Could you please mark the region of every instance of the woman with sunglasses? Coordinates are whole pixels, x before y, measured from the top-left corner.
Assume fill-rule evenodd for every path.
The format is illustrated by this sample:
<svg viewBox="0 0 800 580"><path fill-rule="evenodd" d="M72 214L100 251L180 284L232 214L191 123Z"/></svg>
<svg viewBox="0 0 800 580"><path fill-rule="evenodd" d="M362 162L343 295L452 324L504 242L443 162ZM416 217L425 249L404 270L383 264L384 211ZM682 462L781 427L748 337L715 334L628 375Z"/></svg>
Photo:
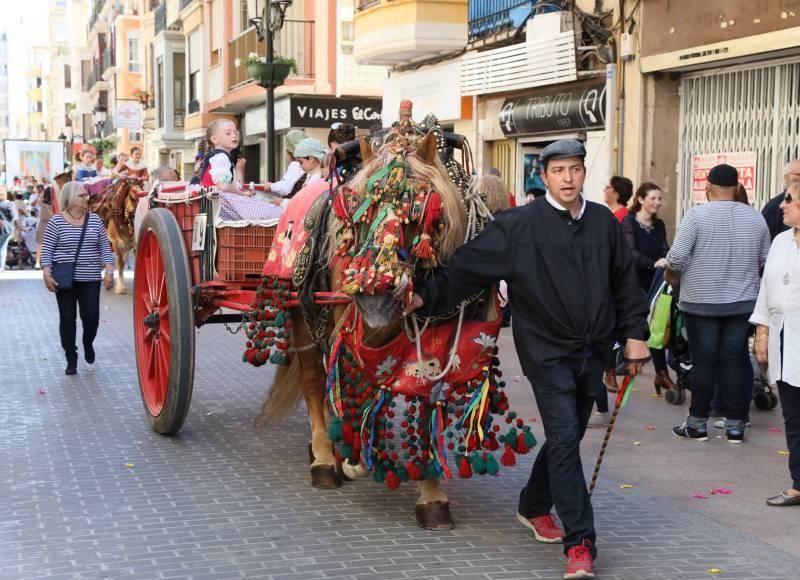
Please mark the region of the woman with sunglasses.
<svg viewBox="0 0 800 580"><path fill-rule="evenodd" d="M789 455L789 468L793 486L766 501L767 505L779 507L800 505L800 182L788 185L784 200L780 205L783 215L783 223L790 228L776 236L770 248L755 309L749 322L757 325L754 349L759 363L768 364L769 383L777 383L785 425L785 433Z"/></svg>
<svg viewBox="0 0 800 580"><path fill-rule="evenodd" d="M63 211L51 217L45 229L41 257L44 280L47 289L56 294L59 312L59 332L67 363L65 374L74 376L77 372L76 321L79 306L83 330L82 340L85 360L90 366L95 362L94 340L98 329L101 276L101 271L105 270L104 282L107 290L113 287L113 257L103 221L98 215L88 210L88 194L82 184L74 181L66 184L59 192L59 204ZM74 262L72 288L60 288L52 272L53 264Z"/></svg>

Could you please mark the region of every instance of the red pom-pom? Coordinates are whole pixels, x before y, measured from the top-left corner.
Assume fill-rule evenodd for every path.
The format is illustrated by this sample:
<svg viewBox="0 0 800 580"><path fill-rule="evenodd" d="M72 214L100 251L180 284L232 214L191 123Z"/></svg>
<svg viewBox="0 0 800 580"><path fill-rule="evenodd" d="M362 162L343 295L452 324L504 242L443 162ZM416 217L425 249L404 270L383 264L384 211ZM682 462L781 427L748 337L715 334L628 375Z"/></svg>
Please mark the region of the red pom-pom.
<svg viewBox="0 0 800 580"><path fill-rule="evenodd" d="M515 456L513 450L510 445L506 445L505 450L501 458L501 464L504 466L515 466L516 462Z"/></svg>
<svg viewBox="0 0 800 580"><path fill-rule="evenodd" d="M409 461L406 465L406 470L408 474L410 480L419 480L422 478L422 474L421 470L416 463Z"/></svg>
<svg viewBox="0 0 800 580"><path fill-rule="evenodd" d="M387 474L385 479L388 489L393 490L397 489L400 485L401 481L394 471L389 471Z"/></svg>
<svg viewBox="0 0 800 580"><path fill-rule="evenodd" d="M467 458L468 457L463 457L460 463L459 468L459 476L462 478L470 478L472 475L472 471L471 466Z"/></svg>
<svg viewBox="0 0 800 580"><path fill-rule="evenodd" d="M524 433L519 433L517 437L515 448L518 454L526 454L529 450L525 441Z"/></svg>
<svg viewBox="0 0 800 580"><path fill-rule="evenodd" d="M342 426L342 438L344 443L348 444L352 443L353 437L353 426L349 423L345 422Z"/></svg>

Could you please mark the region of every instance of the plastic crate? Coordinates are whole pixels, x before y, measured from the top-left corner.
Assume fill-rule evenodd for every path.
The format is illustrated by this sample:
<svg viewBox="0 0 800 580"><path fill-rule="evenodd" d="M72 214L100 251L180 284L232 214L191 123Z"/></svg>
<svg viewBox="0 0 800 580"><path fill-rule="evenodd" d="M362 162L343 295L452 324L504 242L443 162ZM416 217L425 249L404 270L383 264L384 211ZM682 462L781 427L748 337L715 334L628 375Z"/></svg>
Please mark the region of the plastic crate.
<svg viewBox="0 0 800 580"><path fill-rule="evenodd" d="M190 203L173 204L166 207L174 214L180 230L181 229L192 275L192 284L197 284L200 280L200 251L191 251L195 217L201 213L201 205L199 200L195 200Z"/></svg>
<svg viewBox="0 0 800 580"><path fill-rule="evenodd" d="M274 238L276 227L247 226L242 228L232 227L224 227L216 229L217 241L217 259L216 268L221 279L229 281L240 281L248 279L259 279L262 270Z"/></svg>

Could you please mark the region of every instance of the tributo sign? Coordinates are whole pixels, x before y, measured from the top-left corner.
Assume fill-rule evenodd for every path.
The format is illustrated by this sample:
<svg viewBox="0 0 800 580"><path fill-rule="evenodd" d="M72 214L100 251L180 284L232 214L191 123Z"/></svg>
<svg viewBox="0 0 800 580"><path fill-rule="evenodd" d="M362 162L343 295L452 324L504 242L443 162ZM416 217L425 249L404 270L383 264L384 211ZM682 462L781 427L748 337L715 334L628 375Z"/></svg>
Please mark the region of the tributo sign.
<svg viewBox="0 0 800 580"><path fill-rule="evenodd" d="M506 99L503 104L499 120L503 133L508 136L551 132L593 129L602 129L605 124L606 93L605 81L582 84L570 87L538 91L532 95Z"/></svg>
<svg viewBox="0 0 800 580"><path fill-rule="evenodd" d="M300 97L291 97L291 126L327 128L333 123L340 122L353 124L363 129L367 129L372 125L381 123L381 109L382 103L380 99L349 98L327 99Z"/></svg>

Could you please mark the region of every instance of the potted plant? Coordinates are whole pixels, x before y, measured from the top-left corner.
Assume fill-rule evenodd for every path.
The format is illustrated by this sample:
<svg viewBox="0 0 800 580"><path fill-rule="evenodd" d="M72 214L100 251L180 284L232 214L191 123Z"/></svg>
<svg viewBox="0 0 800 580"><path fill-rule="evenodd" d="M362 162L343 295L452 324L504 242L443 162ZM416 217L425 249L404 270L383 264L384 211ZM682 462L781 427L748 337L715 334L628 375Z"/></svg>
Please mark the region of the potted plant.
<svg viewBox="0 0 800 580"><path fill-rule="evenodd" d="M282 85L291 72L297 72L297 64L295 59L276 56L271 64L267 64L266 58L255 53L251 52L245 60L236 59L235 64L237 67L245 64L250 75L260 86L267 87L276 87Z"/></svg>
<svg viewBox="0 0 800 580"><path fill-rule="evenodd" d="M102 152L112 150L114 147L114 140L110 137L106 137L102 138L96 138L90 141L90 144L98 151L97 155L102 155Z"/></svg>

